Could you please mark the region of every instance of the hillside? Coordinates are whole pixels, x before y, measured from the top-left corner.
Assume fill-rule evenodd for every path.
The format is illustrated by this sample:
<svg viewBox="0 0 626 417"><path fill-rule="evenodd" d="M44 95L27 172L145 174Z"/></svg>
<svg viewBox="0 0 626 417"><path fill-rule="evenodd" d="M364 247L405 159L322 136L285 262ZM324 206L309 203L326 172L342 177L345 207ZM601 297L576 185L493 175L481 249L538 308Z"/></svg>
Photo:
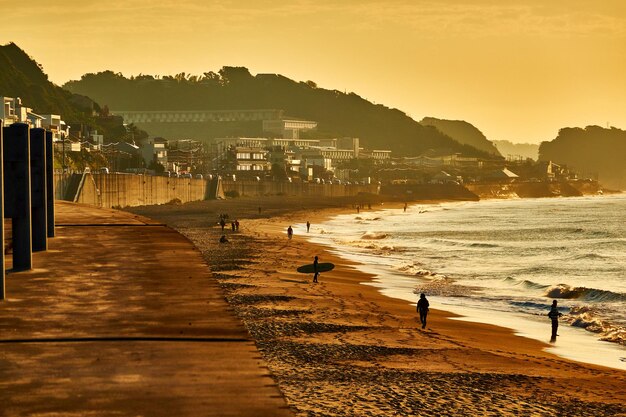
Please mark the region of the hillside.
<svg viewBox="0 0 626 417"><path fill-rule="evenodd" d="M487 153L459 143L433 127L421 125L399 110L373 104L354 93L348 93L320 88L313 82L297 82L277 74L265 74L251 75L245 67L225 67L218 73L208 72L201 76L189 76L183 73L176 76L155 77L146 75L128 78L110 71L84 75L80 80L67 82L64 87L75 93L88 95L115 110L204 110L231 109L284 109L287 115L317 121L318 127L317 136L349 136L361 138L364 146L377 149L391 149L397 155L418 155L430 148L442 153L458 152L471 156L490 157ZM213 138L221 133L213 132ZM212 126L203 126L206 130Z"/></svg>
<svg viewBox="0 0 626 417"><path fill-rule="evenodd" d="M501 156L498 150L493 143L489 141L481 131L471 124L465 121L459 120L451 120L439 119L431 117L425 117L420 122L421 125L426 126L433 126L443 133L449 136L460 143L472 146L487 153Z"/></svg>
<svg viewBox="0 0 626 417"><path fill-rule="evenodd" d="M0 96L15 97L20 97L24 105L29 107L39 114L60 114L69 125L81 126L104 133L111 139L119 139L126 131L120 118L100 117L92 115L100 111L99 105L88 97L68 91L50 82L42 67L14 43L0 46ZM77 132L77 128L73 126L71 132Z"/></svg>
<svg viewBox="0 0 626 417"><path fill-rule="evenodd" d="M565 164L579 172L583 177L597 177L602 184L610 188L626 190L626 131L613 127L608 129L597 126L588 126L584 128L564 128L560 130L557 137L549 142L543 142L539 149L539 159L544 161L551 160L559 164Z"/></svg>
<svg viewBox="0 0 626 417"><path fill-rule="evenodd" d="M529 158L534 160L538 160L539 144L521 143L514 143L507 140L495 140L491 142L496 146L502 156L508 157L509 155L514 158L520 156L523 158Z"/></svg>
<svg viewBox="0 0 626 417"><path fill-rule="evenodd" d="M55 85L49 81L47 76L39 65L14 43L0 46L0 85L0 95L11 97L21 97L24 104L33 108L36 112L44 114L62 114L66 119L77 120L85 120L91 111L90 107L81 106L76 95Z"/></svg>

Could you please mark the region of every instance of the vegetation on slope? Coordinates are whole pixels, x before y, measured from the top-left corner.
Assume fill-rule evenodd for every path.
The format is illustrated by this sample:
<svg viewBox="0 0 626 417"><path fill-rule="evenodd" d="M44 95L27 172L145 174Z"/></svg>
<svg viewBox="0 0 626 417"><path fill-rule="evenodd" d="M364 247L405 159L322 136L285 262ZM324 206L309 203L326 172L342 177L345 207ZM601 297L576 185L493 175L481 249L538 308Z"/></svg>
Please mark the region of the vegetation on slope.
<svg viewBox="0 0 626 417"><path fill-rule="evenodd" d="M560 130L556 138L549 142L543 142L539 149L539 159L545 161L551 160L559 164L565 164L574 169L585 176L597 176L599 181L609 187L626 190L626 131L613 127L608 129L597 126L588 126L584 128L564 128Z"/></svg>
<svg viewBox="0 0 626 417"><path fill-rule="evenodd" d="M449 136L460 143L472 146L483 151L497 156L501 156L498 150L491 141L490 142L480 130L468 122L460 120L451 120L439 119L432 117L425 117L419 123L425 126L434 126L443 133Z"/></svg>
<svg viewBox="0 0 626 417"><path fill-rule="evenodd" d="M399 110L373 104L354 93L348 93L320 88L313 81L297 82L277 74L259 74L254 76L244 67L225 67L217 73L208 72L200 76L192 76L182 73L175 76L157 77L146 75L128 78L110 71L84 75L80 80L67 82L64 87L76 93L88 95L115 110L206 110L229 109L284 109L287 115L318 121L318 135L360 137L367 148L390 149L397 155L418 155L432 148L441 153L457 152L471 156L492 157L488 153L458 142L431 126L423 126Z"/></svg>

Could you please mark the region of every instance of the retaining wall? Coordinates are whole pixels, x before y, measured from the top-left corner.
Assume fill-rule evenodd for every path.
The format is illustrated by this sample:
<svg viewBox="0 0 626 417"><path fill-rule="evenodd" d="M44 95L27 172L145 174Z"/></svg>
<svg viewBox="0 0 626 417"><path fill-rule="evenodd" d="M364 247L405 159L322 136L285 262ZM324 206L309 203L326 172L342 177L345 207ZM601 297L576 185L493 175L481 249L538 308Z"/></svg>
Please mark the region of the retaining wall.
<svg viewBox="0 0 626 417"><path fill-rule="evenodd" d="M176 199L184 203L192 201L203 200L207 197L207 189L208 181L203 179L173 178L120 173L108 174L55 174L56 189L54 198L72 201L99 207L112 208L132 206L164 204Z"/></svg>

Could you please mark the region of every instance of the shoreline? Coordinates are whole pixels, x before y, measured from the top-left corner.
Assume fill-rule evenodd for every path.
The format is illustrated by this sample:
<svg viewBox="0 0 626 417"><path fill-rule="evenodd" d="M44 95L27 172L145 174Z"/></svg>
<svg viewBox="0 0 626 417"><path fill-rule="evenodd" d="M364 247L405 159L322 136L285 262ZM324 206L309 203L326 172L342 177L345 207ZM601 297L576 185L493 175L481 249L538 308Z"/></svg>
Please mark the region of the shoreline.
<svg viewBox="0 0 626 417"><path fill-rule="evenodd" d="M549 322L538 320L536 316L527 316L518 312L497 310L497 319L493 315L493 311L461 304L455 304L443 296L440 309L452 315L454 319L467 322L488 324L504 328L512 332L517 336L531 339L541 343L544 350L562 358L585 364L600 366L618 370L626 371L626 351L622 345L616 341L608 341L600 339L597 333L587 331L583 328L570 326L565 322L561 323L560 330L561 336L558 343L548 342ZM359 256L341 247L331 246L334 253L353 263L359 263L359 269L365 273L373 276L366 284L374 287L384 296L399 299L414 307L417 297L415 291L420 285L419 278L368 263L360 263ZM331 211L321 218L319 222L343 215L355 215L354 211L335 213ZM310 243L320 246L326 245L323 238L311 235L309 239ZM444 201L442 202L424 202L413 204L415 206L445 203L452 204L457 202ZM402 205L390 207L379 208L376 210L402 209ZM409 284L411 286L410 295L406 290ZM549 306L549 301L546 301L546 310ZM378 217L383 216L379 210Z"/></svg>
<svg viewBox="0 0 626 417"><path fill-rule="evenodd" d="M197 220L212 204L144 208L134 211L166 222L188 237L203 253L227 297L261 350L289 403L303 415L354 415L369 409L375 416L396 413L417 414L420 406L443 415L483 414L490 411L500 415L537 413L544 415L559 412L568 415L613 415L626 412L626 372L567 360L545 351L547 344L515 335L513 331L502 327L450 319L458 316L439 309L431 309L427 331L418 328L416 314L408 302L387 297L365 282L373 280L373 275L359 271L353 262L338 257L331 248L308 242L298 233L291 242L285 236L286 227L291 223L311 221L314 226L337 214L355 212L345 206L319 207L304 214L298 202L280 201L280 210L266 217L260 215L255 219L241 216L242 232L228 234L231 244L221 246L216 242L220 231L211 221ZM310 277L295 272L296 267L311 260L318 253L322 262L334 262L338 266L331 272L322 274L319 285L310 284ZM228 203L214 206L232 211L259 201L240 201L228 208ZM392 398L412 398L413 402L395 403ZM385 204L384 208L402 208L403 203ZM332 397L334 414L326 405ZM361 401L354 403L354 395L361 395ZM255 212L247 207L248 217ZM369 387L365 396L364 385Z"/></svg>

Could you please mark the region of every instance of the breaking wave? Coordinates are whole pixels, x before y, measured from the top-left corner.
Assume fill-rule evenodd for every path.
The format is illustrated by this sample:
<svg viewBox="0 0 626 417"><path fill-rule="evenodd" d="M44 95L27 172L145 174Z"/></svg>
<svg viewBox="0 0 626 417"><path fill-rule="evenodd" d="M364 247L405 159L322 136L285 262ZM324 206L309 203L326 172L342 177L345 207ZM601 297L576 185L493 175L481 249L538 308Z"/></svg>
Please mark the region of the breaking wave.
<svg viewBox="0 0 626 417"><path fill-rule="evenodd" d="M388 237L389 237L389 235L385 233L373 233L367 232L361 236L361 239L376 240L384 239Z"/></svg>
<svg viewBox="0 0 626 417"><path fill-rule="evenodd" d="M561 284L549 288L545 295L547 297L561 299L572 299L596 302L613 302L626 301L626 294L612 292L610 291L596 289L583 287L572 287L565 284Z"/></svg>
<svg viewBox="0 0 626 417"><path fill-rule="evenodd" d="M622 345L626 345L626 329L622 327L614 325L604 319L600 318L596 311L593 307L585 306L573 306L565 319L573 326L583 328L588 331L598 334L601 340L617 343Z"/></svg>

